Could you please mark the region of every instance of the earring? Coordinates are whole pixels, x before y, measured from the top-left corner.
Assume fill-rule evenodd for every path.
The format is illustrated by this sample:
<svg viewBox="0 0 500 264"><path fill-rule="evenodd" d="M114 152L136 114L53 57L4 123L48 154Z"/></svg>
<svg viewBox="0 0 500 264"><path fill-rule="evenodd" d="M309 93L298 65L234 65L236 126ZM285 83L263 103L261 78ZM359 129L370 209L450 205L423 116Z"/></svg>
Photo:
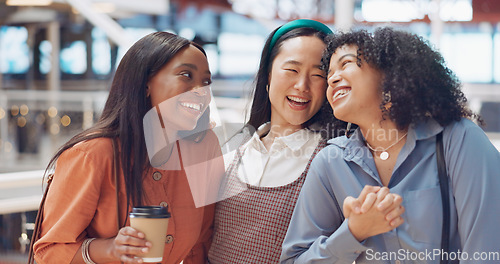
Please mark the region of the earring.
<svg viewBox="0 0 500 264"><path fill-rule="evenodd" d="M388 92L383 92L383 97L385 102L386 101L387 103L391 103L391 95L390 91L386 91Z"/></svg>
<svg viewBox="0 0 500 264"><path fill-rule="evenodd" d="M267 93L269 93L269 83L268 85L267 83L266 88Z"/></svg>
<svg viewBox="0 0 500 264"><path fill-rule="evenodd" d="M347 127L345 132L345 136L348 137L348 134L351 128L351 125L353 125L349 122L348 121Z"/></svg>
<svg viewBox="0 0 500 264"><path fill-rule="evenodd" d="M389 111L389 110L392 106L392 104L391 100L392 100L390 91L386 92L384 92L383 95L383 100L386 102L385 105L384 104L386 110Z"/></svg>

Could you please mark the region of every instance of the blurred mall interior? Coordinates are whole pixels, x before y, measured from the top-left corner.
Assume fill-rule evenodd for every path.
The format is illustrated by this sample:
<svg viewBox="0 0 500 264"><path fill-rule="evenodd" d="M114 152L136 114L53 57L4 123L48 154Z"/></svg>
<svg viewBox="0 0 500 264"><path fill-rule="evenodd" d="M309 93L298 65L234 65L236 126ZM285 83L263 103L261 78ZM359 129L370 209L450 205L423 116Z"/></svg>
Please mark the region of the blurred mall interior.
<svg viewBox="0 0 500 264"><path fill-rule="evenodd" d="M23 263L34 220L42 192L41 179L44 169L55 150L72 136L93 124L98 118L103 107L114 71L124 53L134 41L153 31L169 31L195 41L206 49L214 81L212 87L221 124L240 124L244 122L253 80L265 39L274 28L290 20L301 18L311 18L324 22L333 30L360 28L371 30L379 26L388 25L418 34L427 39L441 51L449 66L463 82L463 88L472 109L482 114L487 124L483 128L494 144L500 149L500 1L495 0L230 0L0 0L0 263Z"/></svg>

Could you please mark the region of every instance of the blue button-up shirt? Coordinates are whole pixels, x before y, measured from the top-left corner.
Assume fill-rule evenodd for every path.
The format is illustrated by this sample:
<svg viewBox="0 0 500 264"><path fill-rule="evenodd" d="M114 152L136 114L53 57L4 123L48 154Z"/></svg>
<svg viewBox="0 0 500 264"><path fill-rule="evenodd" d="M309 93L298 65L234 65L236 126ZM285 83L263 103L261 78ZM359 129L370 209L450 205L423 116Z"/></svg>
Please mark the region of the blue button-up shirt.
<svg viewBox="0 0 500 264"><path fill-rule="evenodd" d="M450 247L455 253L447 254L450 260L461 258L461 263L500 263L500 155L480 127L469 120L464 119L442 128L434 119L421 124L410 126L405 144L399 154L388 186L391 192L402 196L405 209L403 225L389 232L371 237L360 243L353 237L347 225L348 219L342 222L337 208L334 202L335 196L341 208L344 200L347 196L358 197L365 185L382 186L371 152L365 145L363 136L358 129L350 138L340 137L329 140L330 144L317 155L312 164L297 203L283 246L282 263L369 263L439 263L442 225L442 204L437 170L436 149L436 135L444 129L443 136L444 151L450 189L451 222Z"/></svg>

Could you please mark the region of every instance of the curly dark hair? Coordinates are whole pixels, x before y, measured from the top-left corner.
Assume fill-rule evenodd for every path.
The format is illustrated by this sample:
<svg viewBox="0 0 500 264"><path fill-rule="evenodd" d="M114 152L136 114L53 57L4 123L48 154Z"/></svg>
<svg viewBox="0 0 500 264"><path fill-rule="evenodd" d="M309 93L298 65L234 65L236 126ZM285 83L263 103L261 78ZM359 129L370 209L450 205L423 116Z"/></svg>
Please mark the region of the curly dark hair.
<svg viewBox="0 0 500 264"><path fill-rule="evenodd" d="M322 62L324 68L328 69L331 56L339 48L345 45L357 47L357 62L358 66L365 62L382 72L384 76L381 86L383 97L380 105L384 118L388 118L396 123L399 129L404 129L410 125L424 121L430 118L435 119L440 125L445 126L454 121L458 121L462 118L474 119L482 123L482 119L468 108L466 98L461 90L461 83L454 73L447 67L441 54L433 49L429 43L421 37L407 32L395 30L389 27L375 29L373 34L363 30L337 34L329 36L327 48L324 54ZM389 102L391 106L389 110L385 107Z"/></svg>

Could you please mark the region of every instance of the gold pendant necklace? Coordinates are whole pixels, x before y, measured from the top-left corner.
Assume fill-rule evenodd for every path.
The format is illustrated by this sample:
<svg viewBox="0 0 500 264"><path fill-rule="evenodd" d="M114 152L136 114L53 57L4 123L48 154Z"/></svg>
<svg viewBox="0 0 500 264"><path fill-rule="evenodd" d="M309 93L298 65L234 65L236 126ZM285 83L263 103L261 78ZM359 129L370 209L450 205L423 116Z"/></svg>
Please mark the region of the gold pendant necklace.
<svg viewBox="0 0 500 264"><path fill-rule="evenodd" d="M398 143L404 138L406 137L408 132L406 132L402 137L392 144L391 145L384 149L378 149L381 147L373 148L365 139L365 142L368 148L374 152L381 152L379 156L380 159L385 161L386 160L389 158L389 153L386 151L388 150L392 147Z"/></svg>

